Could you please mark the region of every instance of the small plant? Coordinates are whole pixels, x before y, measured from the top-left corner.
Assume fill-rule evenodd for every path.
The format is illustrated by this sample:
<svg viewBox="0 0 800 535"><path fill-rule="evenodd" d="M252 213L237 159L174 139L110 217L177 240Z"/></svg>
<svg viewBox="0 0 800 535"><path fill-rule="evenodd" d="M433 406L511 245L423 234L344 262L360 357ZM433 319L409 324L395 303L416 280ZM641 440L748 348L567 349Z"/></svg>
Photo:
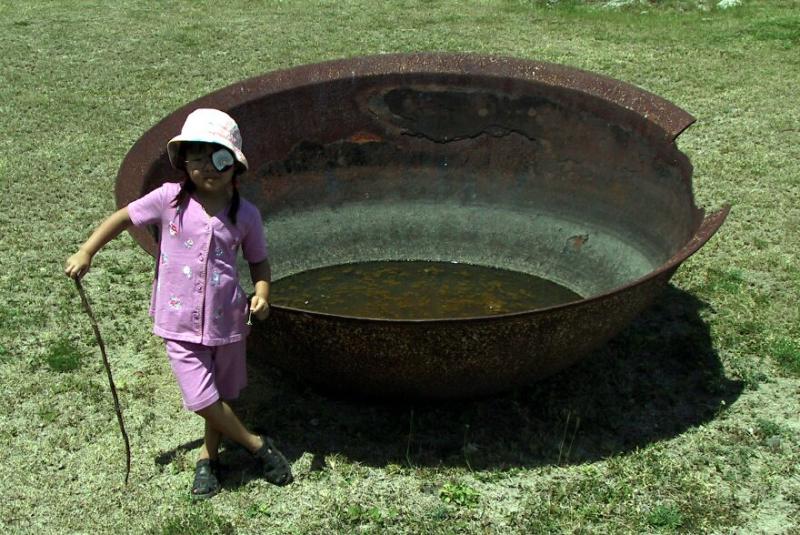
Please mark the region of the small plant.
<svg viewBox="0 0 800 535"><path fill-rule="evenodd" d="M462 483L446 483L440 490L439 495L441 500L449 504L453 504L462 507L471 507L477 505L480 495L476 490Z"/></svg>
<svg viewBox="0 0 800 535"><path fill-rule="evenodd" d="M366 507L358 504L348 506L342 513L347 523L352 526L361 526L370 525L383 526L397 518L399 514L396 508L391 508L385 511L376 506Z"/></svg>
<svg viewBox="0 0 800 535"><path fill-rule="evenodd" d="M269 505L264 503L254 503L247 509L246 514L249 518L266 517L270 517L271 513Z"/></svg>
<svg viewBox="0 0 800 535"><path fill-rule="evenodd" d="M650 526L658 528L677 529L683 524L683 518L679 508L674 505L658 505L652 509L652 510L648 516L647 521Z"/></svg>
<svg viewBox="0 0 800 535"><path fill-rule="evenodd" d="M368 508L364 507L359 504L349 506L346 510L346 517L351 524L358 524L374 522L379 523L383 519L383 515L380 509L374 506Z"/></svg>
<svg viewBox="0 0 800 535"><path fill-rule="evenodd" d="M67 372L74 371L80 368L85 355L73 342L67 339L61 339L50 345L42 359L51 370L58 372Z"/></svg>

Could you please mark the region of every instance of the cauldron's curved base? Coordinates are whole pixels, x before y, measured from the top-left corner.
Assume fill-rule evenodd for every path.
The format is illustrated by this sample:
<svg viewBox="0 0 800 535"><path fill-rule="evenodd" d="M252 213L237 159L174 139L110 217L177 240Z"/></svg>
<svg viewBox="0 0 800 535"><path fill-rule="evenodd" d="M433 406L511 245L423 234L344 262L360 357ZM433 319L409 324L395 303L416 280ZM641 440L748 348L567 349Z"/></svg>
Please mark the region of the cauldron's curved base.
<svg viewBox="0 0 800 535"><path fill-rule="evenodd" d="M249 363L256 366L268 363L309 384L338 396L366 399L418 399L437 400L482 398L525 386L571 366L624 328L663 290L673 272L668 271L655 278L610 295L531 313L472 320L411 322L365 320L313 314L274 307L267 321L254 326L248 340Z"/></svg>

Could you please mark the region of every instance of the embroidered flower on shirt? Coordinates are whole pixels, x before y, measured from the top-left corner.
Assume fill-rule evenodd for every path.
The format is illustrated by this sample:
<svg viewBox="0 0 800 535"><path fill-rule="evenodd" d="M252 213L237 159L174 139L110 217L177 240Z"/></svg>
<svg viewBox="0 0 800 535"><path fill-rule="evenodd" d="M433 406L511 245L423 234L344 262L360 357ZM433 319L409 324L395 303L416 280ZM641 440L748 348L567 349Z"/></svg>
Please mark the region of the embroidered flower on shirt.
<svg viewBox="0 0 800 535"><path fill-rule="evenodd" d="M182 272L187 278L191 278L192 276L192 271L190 267L191 266L184 266L182 270Z"/></svg>
<svg viewBox="0 0 800 535"><path fill-rule="evenodd" d="M220 246L216 246L215 251L215 256L218 257L222 257L224 253L224 251Z"/></svg>
<svg viewBox="0 0 800 535"><path fill-rule="evenodd" d="M167 264L168 260L168 255L165 253L161 253L161 264Z"/></svg>
<svg viewBox="0 0 800 535"><path fill-rule="evenodd" d="M185 248L190 249L193 247L194 243L192 239L189 239L184 242L184 244Z"/></svg>
<svg viewBox="0 0 800 535"><path fill-rule="evenodd" d="M214 270L212 274L211 284L216 287L220 285L220 273L218 270Z"/></svg>
<svg viewBox="0 0 800 535"><path fill-rule="evenodd" d="M182 306L182 303L179 297L174 295L170 297L169 304L170 307L175 310L181 310Z"/></svg>
<svg viewBox="0 0 800 535"><path fill-rule="evenodd" d="M174 222L170 221L168 227L170 236L176 236L178 232L178 228L176 224Z"/></svg>
<svg viewBox="0 0 800 535"><path fill-rule="evenodd" d="M223 311L222 307L219 307L215 309L214 314L214 319L217 320L221 319L223 315Z"/></svg>

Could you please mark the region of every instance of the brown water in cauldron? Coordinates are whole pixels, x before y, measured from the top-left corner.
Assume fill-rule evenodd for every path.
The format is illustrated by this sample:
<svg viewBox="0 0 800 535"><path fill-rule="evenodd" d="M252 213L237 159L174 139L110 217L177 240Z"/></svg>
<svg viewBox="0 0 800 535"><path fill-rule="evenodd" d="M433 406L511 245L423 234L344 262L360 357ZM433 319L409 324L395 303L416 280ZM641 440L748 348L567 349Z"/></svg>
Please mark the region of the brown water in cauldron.
<svg viewBox="0 0 800 535"><path fill-rule="evenodd" d="M331 314L365 318L412 319L463 318L517 312L557 305L582 299L580 295L560 285L539 277L509 270L452 262L410 261L374 261L324 267L299 273L274 282L271 301L277 305Z"/></svg>

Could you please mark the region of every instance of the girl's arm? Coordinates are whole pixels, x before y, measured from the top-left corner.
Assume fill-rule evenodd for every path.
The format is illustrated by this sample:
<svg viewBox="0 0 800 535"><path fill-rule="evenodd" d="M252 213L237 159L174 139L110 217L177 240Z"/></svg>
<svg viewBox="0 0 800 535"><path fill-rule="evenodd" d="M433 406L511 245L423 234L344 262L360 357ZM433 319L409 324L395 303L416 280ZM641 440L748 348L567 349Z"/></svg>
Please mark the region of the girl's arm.
<svg viewBox="0 0 800 535"><path fill-rule="evenodd" d="M132 225L127 206L115 212L100 224L85 243L81 246L77 252L67 259L65 269L65 273L68 277L75 278L82 278L89 270L93 256L106 244L126 229Z"/></svg>
<svg viewBox="0 0 800 535"><path fill-rule="evenodd" d="M271 275L271 268L268 260L263 261L255 264L251 263L249 265L252 280L255 289L255 293L251 300L250 309L253 314L255 314L258 319L265 320L269 313L269 295Z"/></svg>

